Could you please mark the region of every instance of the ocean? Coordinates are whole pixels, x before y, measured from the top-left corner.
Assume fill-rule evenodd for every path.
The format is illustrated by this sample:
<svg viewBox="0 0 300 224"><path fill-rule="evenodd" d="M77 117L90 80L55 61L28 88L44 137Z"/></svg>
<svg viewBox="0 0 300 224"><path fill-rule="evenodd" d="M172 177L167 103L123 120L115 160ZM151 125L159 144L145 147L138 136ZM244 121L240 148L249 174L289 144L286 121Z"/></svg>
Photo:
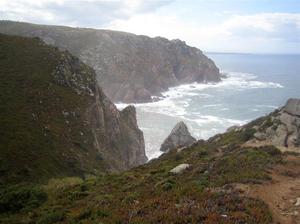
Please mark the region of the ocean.
<svg viewBox="0 0 300 224"><path fill-rule="evenodd" d="M160 146L177 122L184 121L187 125L192 135L198 139L206 139L218 133L222 133L229 127L235 125L242 125L256 118L269 113L278 107L283 106L287 99L293 97L300 98L300 55L268 55L246 54L214 53L206 53L217 65L222 73L226 74L227 78L223 78L222 82L202 84L195 83L174 87L163 93L164 98L157 102L140 104L136 104L138 125L144 133L146 149L146 153L149 159L157 158L162 152L159 151ZM126 104L116 104L119 109L125 108Z"/></svg>

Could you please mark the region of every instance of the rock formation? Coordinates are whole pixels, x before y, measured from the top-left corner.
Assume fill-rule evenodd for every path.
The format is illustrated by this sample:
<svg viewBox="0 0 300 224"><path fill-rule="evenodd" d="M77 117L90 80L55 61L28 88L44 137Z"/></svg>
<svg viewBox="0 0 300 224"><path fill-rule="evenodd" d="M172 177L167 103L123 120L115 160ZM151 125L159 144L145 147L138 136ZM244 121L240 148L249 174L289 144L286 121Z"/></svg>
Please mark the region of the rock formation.
<svg viewBox="0 0 300 224"><path fill-rule="evenodd" d="M110 169L113 171L125 170L145 163L147 160L145 153L145 147L143 133L137 126L136 113L134 106L129 106L120 111L116 107L104 94L97 84L95 96L95 103L91 105L87 110L87 116L89 123L91 126L97 148L102 154L105 161L110 165Z"/></svg>
<svg viewBox="0 0 300 224"><path fill-rule="evenodd" d="M47 45L38 39L10 36L0 34L0 87L1 97L0 124L1 128L0 135L0 181L5 183L22 180L33 181L37 179L42 180L57 176L78 176L88 174L94 174L111 171L121 171L147 162L142 131L138 128L136 119L135 108L131 106L119 111L103 92L97 83L94 70L69 53Z"/></svg>
<svg viewBox="0 0 300 224"><path fill-rule="evenodd" d="M294 116L300 116L300 99L295 99L291 98L293 99L289 99L284 109L285 112L290 114Z"/></svg>
<svg viewBox="0 0 300 224"><path fill-rule="evenodd" d="M46 26L6 21L0 22L0 32L13 35L17 35L42 38L46 43L68 50L86 63L94 68L98 76L98 80L106 95L114 102L146 102L152 100L151 96L158 95L170 87L185 83L200 82L216 82L220 81L220 75L219 70L211 59L207 57L197 48L188 46L185 42L178 40L171 41L161 37L151 38L144 36L139 36L129 33L105 30L75 28L56 26Z"/></svg>
<svg viewBox="0 0 300 224"><path fill-rule="evenodd" d="M254 135L257 141L262 141L269 142L274 145L280 147L284 150L286 149L300 152L300 99L289 99L284 107L272 113L263 119L259 119L261 120L259 124L254 126L256 132Z"/></svg>
<svg viewBox="0 0 300 224"><path fill-rule="evenodd" d="M171 170L170 169L170 173L176 174L180 174L181 173L185 170L189 168L191 166L188 164L181 164L177 166Z"/></svg>
<svg viewBox="0 0 300 224"><path fill-rule="evenodd" d="M180 146L182 147L185 146L189 145L196 141L197 140L193 137L191 135L187 127L183 121L177 123L167 138L166 138L161 146L160 151L166 152L170 150L170 149L174 149Z"/></svg>

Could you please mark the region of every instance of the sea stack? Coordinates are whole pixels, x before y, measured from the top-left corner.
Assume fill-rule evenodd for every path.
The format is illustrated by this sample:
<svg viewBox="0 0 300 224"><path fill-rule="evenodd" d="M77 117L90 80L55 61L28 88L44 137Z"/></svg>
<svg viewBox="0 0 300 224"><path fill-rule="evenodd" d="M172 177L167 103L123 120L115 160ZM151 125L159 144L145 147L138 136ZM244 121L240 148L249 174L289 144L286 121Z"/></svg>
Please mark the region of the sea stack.
<svg viewBox="0 0 300 224"><path fill-rule="evenodd" d="M189 145L193 143L193 142L197 140L193 137L191 135L186 125L183 121L180 121L180 122L176 124L167 138L166 138L161 146L160 151L166 152L172 149L176 148L180 146L181 147Z"/></svg>

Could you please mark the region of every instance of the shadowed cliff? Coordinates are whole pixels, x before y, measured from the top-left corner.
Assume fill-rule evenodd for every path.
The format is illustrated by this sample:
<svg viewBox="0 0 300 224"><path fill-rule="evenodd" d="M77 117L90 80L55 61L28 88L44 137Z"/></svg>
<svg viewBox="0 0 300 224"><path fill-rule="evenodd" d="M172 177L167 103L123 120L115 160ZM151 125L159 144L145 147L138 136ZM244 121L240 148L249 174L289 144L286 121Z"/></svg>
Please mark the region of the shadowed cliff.
<svg viewBox="0 0 300 224"><path fill-rule="evenodd" d="M121 171L145 163L146 161L143 133L137 126L134 107L125 108L121 113L101 90L96 81L95 72L91 68L69 53L47 45L38 39L10 36L0 34L0 41L0 127L0 179L2 183L26 181L41 181L56 176L82 176L86 174L97 174L110 171Z"/></svg>

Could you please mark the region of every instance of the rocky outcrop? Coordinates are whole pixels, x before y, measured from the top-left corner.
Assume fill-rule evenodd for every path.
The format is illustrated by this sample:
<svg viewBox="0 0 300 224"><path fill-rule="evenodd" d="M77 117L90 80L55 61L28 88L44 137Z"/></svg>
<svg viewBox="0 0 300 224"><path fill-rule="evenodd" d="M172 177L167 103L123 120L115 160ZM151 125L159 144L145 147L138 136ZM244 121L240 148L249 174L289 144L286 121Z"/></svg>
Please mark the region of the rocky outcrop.
<svg viewBox="0 0 300 224"><path fill-rule="evenodd" d="M293 99L293 98L288 100L286 106L285 105L284 110L285 112L290 114L294 116L299 116L300 118L300 99Z"/></svg>
<svg viewBox="0 0 300 224"><path fill-rule="evenodd" d="M172 149L174 149L178 147L181 147L189 145L196 141L197 140L193 137L191 135L187 127L183 121L179 122L179 124L178 122L172 130L170 134L165 140L161 146L160 151L166 152Z"/></svg>
<svg viewBox="0 0 300 224"><path fill-rule="evenodd" d="M113 171L122 171L142 164L146 162L145 148L143 134L137 125L135 108L131 105L120 112L104 93L97 83L94 70L66 51L61 51L56 48L47 45L38 39L11 36L0 34L0 47L1 51L0 64L0 82L5 84L0 86L2 109L0 115L1 136L0 141L0 183L6 183L24 181L40 181L59 176L82 176L86 174L96 174Z"/></svg>
<svg viewBox="0 0 300 224"><path fill-rule="evenodd" d="M205 56L199 49L188 46L185 42L178 40L169 40L160 37L152 38L121 32L105 30L74 28L54 26L44 26L25 23L21 23L6 21L0 22L0 32L2 33L34 37L36 36L42 39L47 43L54 45L60 48L67 49L86 63L94 68L98 76L98 80L106 95L115 102L146 102L152 100L151 96L158 95L170 87L185 83L200 82L216 82L220 81L220 75L219 70L211 59Z"/></svg>
<svg viewBox="0 0 300 224"><path fill-rule="evenodd" d="M120 113L120 118L121 122L122 130L125 136L125 141L127 142L128 150L128 158L128 166L130 167L134 167L143 164L148 160L146 155L145 153L144 138L143 133L139 128L137 124L136 114L136 110L134 106L127 106L127 107L123 109Z"/></svg>
<svg viewBox="0 0 300 224"><path fill-rule="evenodd" d="M138 128L135 109L133 106L129 106L120 112L103 92L95 80L95 73L91 68L87 73L86 71L88 67L82 63L79 59L66 52L62 54L60 62L56 67L53 73L54 78L54 82L65 87L71 88L79 95L86 93L94 99L94 103L88 106L86 112L87 120L94 136L94 141L96 148L108 165L110 169L114 171L125 170L145 163L147 160L145 153L145 148L143 132Z"/></svg>
<svg viewBox="0 0 300 224"><path fill-rule="evenodd" d="M272 144L276 146L286 148L286 149L300 151L300 99L289 99L284 107L272 113L263 119L261 119L260 124L255 126L256 132L253 136L259 141L268 141Z"/></svg>
<svg viewBox="0 0 300 224"><path fill-rule="evenodd" d="M115 171L125 170L145 163L147 160L145 153L145 147L143 133L138 127L137 124L135 108L132 106L127 107L120 112L116 107L105 95L97 84L95 95L95 102L87 109L87 117L92 130L95 141L95 145L98 151L102 154L103 158L110 166L110 170Z"/></svg>

